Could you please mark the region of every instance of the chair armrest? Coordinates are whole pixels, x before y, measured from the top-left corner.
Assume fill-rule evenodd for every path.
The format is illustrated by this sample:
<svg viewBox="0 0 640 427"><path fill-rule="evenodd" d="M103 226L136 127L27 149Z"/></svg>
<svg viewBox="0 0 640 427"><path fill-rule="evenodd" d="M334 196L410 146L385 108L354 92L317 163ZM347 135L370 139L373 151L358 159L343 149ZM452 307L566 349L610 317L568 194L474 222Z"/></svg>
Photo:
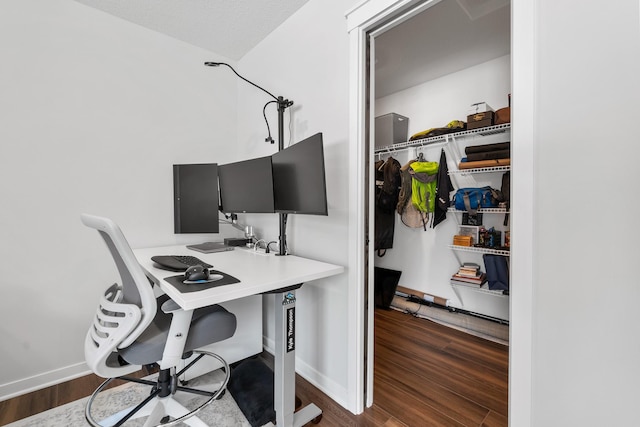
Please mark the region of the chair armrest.
<svg viewBox="0 0 640 427"><path fill-rule="evenodd" d="M174 301L171 299L169 299L163 303L161 307L161 310L165 313L172 313L179 310L182 310L180 306Z"/></svg>

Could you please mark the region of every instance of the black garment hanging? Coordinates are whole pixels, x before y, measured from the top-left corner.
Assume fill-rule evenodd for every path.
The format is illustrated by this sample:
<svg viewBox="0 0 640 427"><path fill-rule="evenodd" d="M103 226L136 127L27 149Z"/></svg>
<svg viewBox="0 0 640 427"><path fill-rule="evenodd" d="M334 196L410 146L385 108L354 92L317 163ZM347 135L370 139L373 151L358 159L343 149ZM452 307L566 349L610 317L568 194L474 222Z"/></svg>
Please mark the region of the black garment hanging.
<svg viewBox="0 0 640 427"><path fill-rule="evenodd" d="M375 169L376 184L375 189L375 227L374 248L377 252L378 256L384 256L386 249L393 248L393 242L395 223L395 210L397 205L401 182L400 173L400 165L398 161L391 157L389 157L386 162L375 162Z"/></svg>
<svg viewBox="0 0 640 427"><path fill-rule="evenodd" d="M454 190L452 182L449 175L445 151L442 148L436 184L436 200L435 209L433 217L432 228L434 228L440 223L446 219L447 211L450 205L450 193Z"/></svg>

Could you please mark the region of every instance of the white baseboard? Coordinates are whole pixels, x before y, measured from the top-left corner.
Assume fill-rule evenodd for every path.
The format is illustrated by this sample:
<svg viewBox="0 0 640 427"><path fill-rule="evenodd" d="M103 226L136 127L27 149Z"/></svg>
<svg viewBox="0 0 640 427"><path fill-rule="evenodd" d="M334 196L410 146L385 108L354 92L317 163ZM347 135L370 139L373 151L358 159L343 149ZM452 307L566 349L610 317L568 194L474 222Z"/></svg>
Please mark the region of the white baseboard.
<svg viewBox="0 0 640 427"><path fill-rule="evenodd" d="M91 370L88 367L85 362L79 363L12 382L0 385L0 401L6 400L80 377L91 374ZM298 357L296 357L296 372L329 397L345 408L348 408L348 394L346 389L313 368ZM275 342L274 341L263 336L263 346L265 350L274 355Z"/></svg>
<svg viewBox="0 0 640 427"><path fill-rule="evenodd" d="M0 401L6 400L28 393L90 374L91 372L85 362L83 362L33 376L12 382L0 385Z"/></svg>

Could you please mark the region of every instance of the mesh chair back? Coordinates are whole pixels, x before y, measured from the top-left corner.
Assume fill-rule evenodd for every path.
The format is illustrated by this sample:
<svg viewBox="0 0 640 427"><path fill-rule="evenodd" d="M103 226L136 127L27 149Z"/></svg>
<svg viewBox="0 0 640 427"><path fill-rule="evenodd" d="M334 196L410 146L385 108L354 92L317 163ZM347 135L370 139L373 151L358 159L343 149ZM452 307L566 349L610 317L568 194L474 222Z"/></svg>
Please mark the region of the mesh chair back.
<svg viewBox="0 0 640 427"><path fill-rule="evenodd" d="M115 349L127 347L136 340L152 321L156 313L157 305L153 290L143 270L139 264L119 227L112 221L106 218L83 214L80 218L86 226L96 229L104 240L118 269L121 282L109 286L102 295L94 319L85 339L85 359L90 368L97 374L103 377L113 377L137 370L140 366L119 366Z"/></svg>

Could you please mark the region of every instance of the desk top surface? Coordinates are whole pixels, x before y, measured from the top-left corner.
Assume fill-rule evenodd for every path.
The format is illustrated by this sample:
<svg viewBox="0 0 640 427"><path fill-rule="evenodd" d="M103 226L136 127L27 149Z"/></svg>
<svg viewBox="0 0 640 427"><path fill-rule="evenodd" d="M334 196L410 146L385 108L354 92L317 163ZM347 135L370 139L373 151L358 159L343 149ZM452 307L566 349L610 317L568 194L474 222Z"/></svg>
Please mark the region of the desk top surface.
<svg viewBox="0 0 640 427"><path fill-rule="evenodd" d="M291 255L279 256L238 248L234 250L207 254L187 249L185 245L137 249L133 251L138 261L154 282L179 305L187 310L263 293L339 274L344 271L344 267ZM192 255L212 265L214 269L238 278L240 283L221 286L195 292L182 293L164 279L180 273L163 270L155 267L151 257L157 255Z"/></svg>

